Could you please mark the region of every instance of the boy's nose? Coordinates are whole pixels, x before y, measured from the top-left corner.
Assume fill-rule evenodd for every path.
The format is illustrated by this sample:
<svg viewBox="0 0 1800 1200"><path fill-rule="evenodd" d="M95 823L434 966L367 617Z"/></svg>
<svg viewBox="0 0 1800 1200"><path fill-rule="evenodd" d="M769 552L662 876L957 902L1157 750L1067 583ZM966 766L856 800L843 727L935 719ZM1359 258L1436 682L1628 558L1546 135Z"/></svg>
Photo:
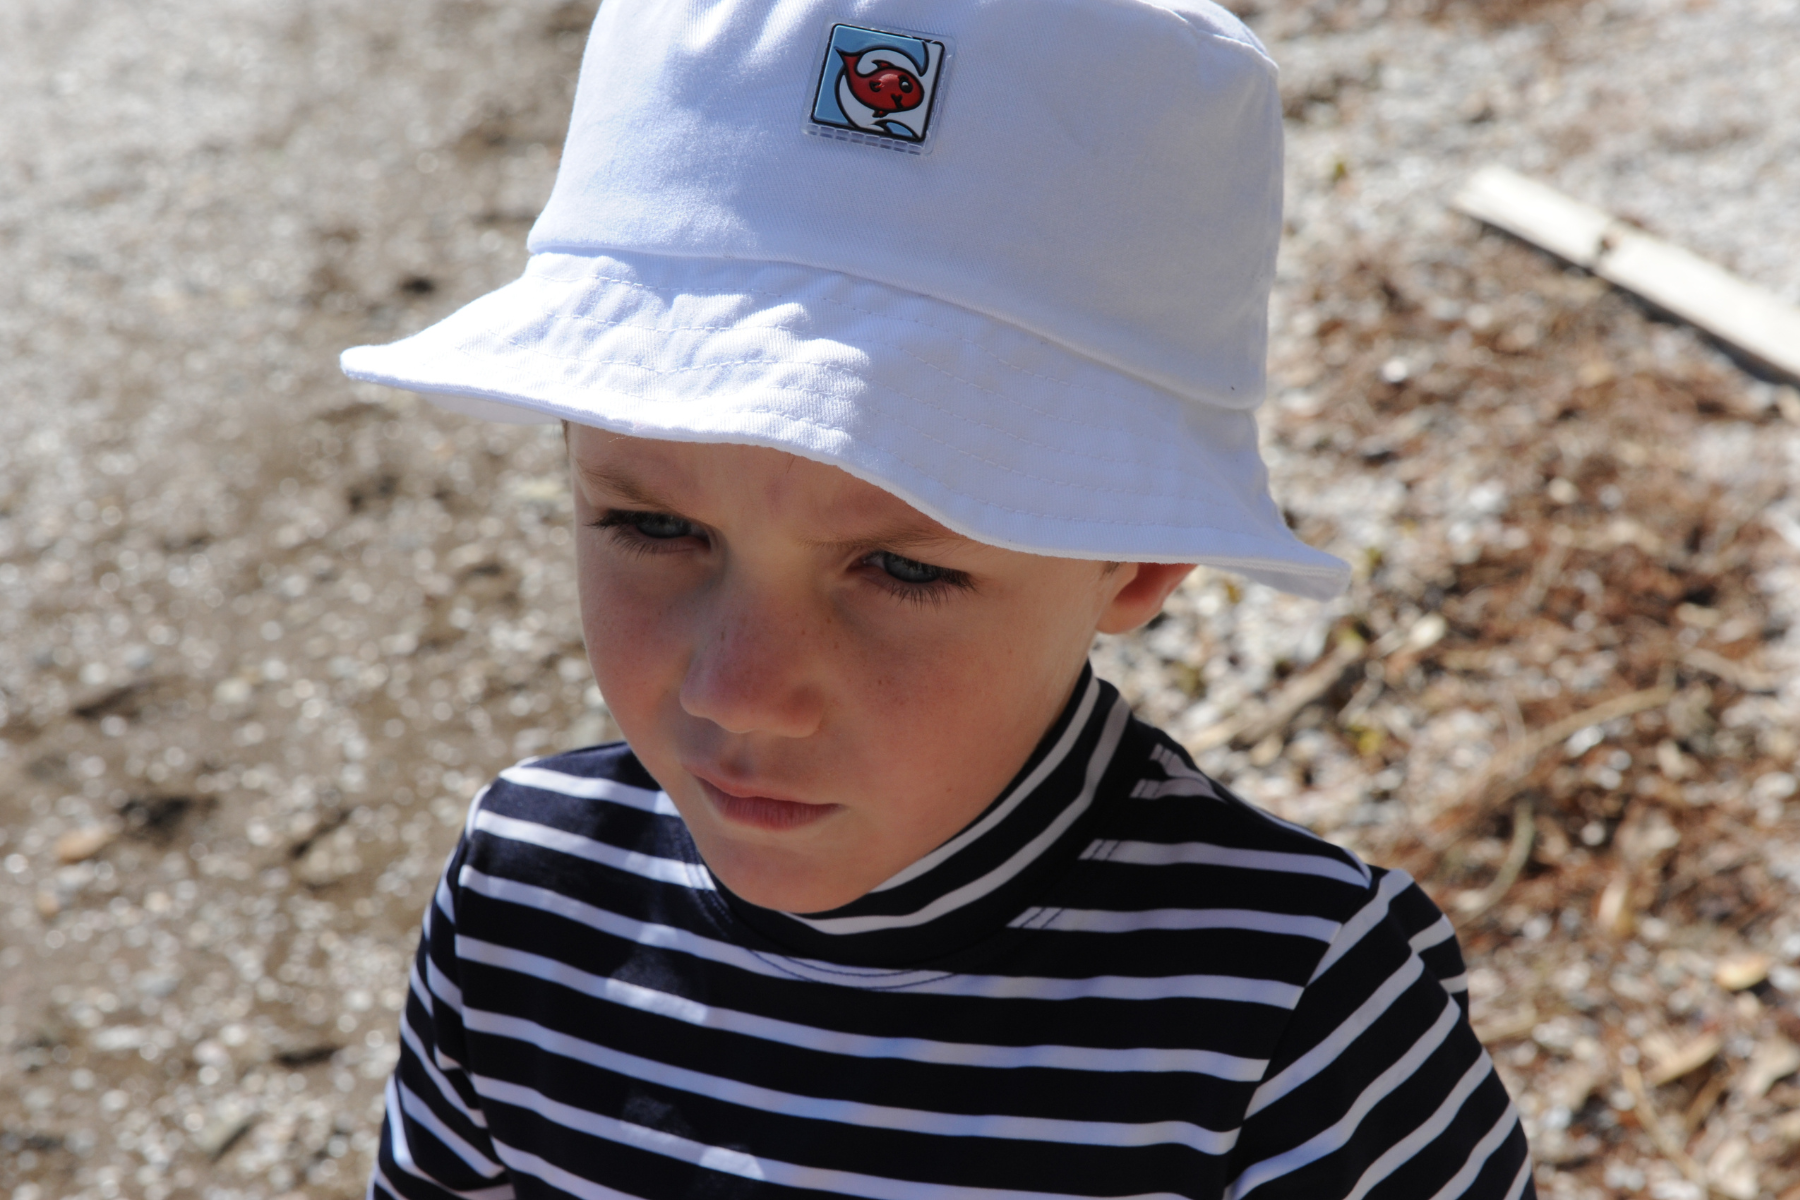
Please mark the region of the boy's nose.
<svg viewBox="0 0 1800 1200"><path fill-rule="evenodd" d="M762 733L785 737L806 737L817 731L823 714L824 699L817 675L809 668L823 629L794 613L792 606L741 594L724 597L698 631L680 693L681 706L689 715L705 719L734 734Z"/></svg>

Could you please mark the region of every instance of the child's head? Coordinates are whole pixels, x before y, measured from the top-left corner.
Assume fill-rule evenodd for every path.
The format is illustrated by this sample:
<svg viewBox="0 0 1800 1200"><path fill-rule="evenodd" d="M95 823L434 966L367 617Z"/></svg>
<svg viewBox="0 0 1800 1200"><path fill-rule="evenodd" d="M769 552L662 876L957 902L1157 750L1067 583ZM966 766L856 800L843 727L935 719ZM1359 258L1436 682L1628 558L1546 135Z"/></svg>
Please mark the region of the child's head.
<svg viewBox="0 0 1800 1200"><path fill-rule="evenodd" d="M590 37L565 156L524 277L405 342L345 352L345 370L491 419L573 422L572 448L581 530L585 617L595 671L629 741L683 809L710 864L749 899L799 911L845 902L953 832L1004 786L1064 703L1094 630L1130 628L1151 616L1190 563L1210 563L1307 596L1334 594L1348 569L1292 537L1267 491L1252 412L1262 397L1267 304L1280 221L1280 113L1272 63L1239 22L1202 0L606 0ZM802 809L732 799L732 791L840 805L804 826L777 827Z"/></svg>
<svg viewBox="0 0 1800 1200"><path fill-rule="evenodd" d="M1002 790L1070 696L1095 631L1120 632L1146 621L1190 568L1180 565L1100 562L1021 553L964 538L883 490L833 467L762 447L643 440L575 426L570 437L584 634L599 686L633 750L676 802L709 866L737 893L766 906L805 913L836 907L861 895L957 832Z"/></svg>

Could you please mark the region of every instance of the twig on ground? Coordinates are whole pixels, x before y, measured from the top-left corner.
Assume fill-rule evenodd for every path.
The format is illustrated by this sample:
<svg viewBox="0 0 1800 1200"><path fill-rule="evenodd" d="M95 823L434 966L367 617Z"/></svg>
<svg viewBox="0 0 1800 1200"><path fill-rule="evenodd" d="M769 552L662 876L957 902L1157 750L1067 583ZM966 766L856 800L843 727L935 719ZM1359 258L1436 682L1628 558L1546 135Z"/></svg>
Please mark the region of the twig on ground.
<svg viewBox="0 0 1800 1200"><path fill-rule="evenodd" d="M1548 591L1560 576L1571 549L1572 539L1562 526L1553 529L1550 548L1539 561L1526 588L1514 601L1512 607L1513 614L1517 619L1527 616L1539 607Z"/></svg>
<svg viewBox="0 0 1800 1200"><path fill-rule="evenodd" d="M1368 645L1358 638L1348 637L1338 643L1331 653L1307 671L1287 681L1267 705L1257 710L1212 726L1188 741L1187 748L1191 754L1198 754L1228 743L1241 747L1254 746L1268 736L1282 732L1307 707L1327 694L1350 668L1362 660L1368 653Z"/></svg>
<svg viewBox="0 0 1800 1200"><path fill-rule="evenodd" d="M1727 510L1724 517L1700 545L1697 552L1699 569L1705 573L1716 573L1723 564L1722 559L1745 525L1762 514L1787 491L1787 482L1784 478L1766 482Z"/></svg>
<svg viewBox="0 0 1800 1200"><path fill-rule="evenodd" d="M1579 730L1655 708L1666 703L1675 695L1673 685L1664 684L1613 698L1559 720L1505 746L1476 777L1468 792L1469 798L1425 842L1432 851L1440 852L1461 833L1471 812L1481 813L1510 799L1542 754Z"/></svg>
<svg viewBox="0 0 1800 1200"><path fill-rule="evenodd" d="M1690 1156L1680 1142L1667 1128L1642 1076L1635 1066L1626 1066L1621 1069L1621 1079L1639 1110L1640 1123L1660 1153L1692 1182L1705 1190L1708 1195L1723 1200L1732 1200L1726 1194L1711 1186L1701 1165Z"/></svg>
<svg viewBox="0 0 1800 1200"><path fill-rule="evenodd" d="M1772 693L1779 690L1779 679L1749 664L1732 660L1714 652L1699 648L1691 648L1683 653L1682 660L1684 665L1713 676L1747 693Z"/></svg>
<svg viewBox="0 0 1800 1200"><path fill-rule="evenodd" d="M1476 892L1465 893L1456 899L1455 906L1465 921L1473 920L1497 903L1513 885L1528 861L1535 839L1535 819L1534 806L1529 798L1521 798L1515 806L1512 836L1507 856L1495 877L1486 888Z"/></svg>
<svg viewBox="0 0 1800 1200"><path fill-rule="evenodd" d="M1493 803L1508 798L1512 790L1543 753L1580 730L1658 707L1668 702L1674 695L1673 686L1659 685L1617 697L1573 714L1529 734L1518 744L1505 746L1481 774L1473 791L1475 798Z"/></svg>

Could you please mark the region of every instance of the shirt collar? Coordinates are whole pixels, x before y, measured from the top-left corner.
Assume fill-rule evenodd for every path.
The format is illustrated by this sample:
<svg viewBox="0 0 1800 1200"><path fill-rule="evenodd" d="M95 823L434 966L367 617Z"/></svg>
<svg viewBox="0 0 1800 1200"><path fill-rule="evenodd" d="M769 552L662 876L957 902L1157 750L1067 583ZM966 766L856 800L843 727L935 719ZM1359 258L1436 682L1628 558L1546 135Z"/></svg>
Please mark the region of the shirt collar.
<svg viewBox="0 0 1800 1200"><path fill-rule="evenodd" d="M1070 700L1016 776L993 803L956 835L864 896L840 908L822 913L794 914L755 906L717 885L736 917L784 953L850 965L881 967L913 964L950 955L996 932L1034 901L1047 879L1078 857L1087 840L1087 817L1117 785L1109 786L1108 773L1130 720L1130 710L1116 690L1085 667Z"/></svg>

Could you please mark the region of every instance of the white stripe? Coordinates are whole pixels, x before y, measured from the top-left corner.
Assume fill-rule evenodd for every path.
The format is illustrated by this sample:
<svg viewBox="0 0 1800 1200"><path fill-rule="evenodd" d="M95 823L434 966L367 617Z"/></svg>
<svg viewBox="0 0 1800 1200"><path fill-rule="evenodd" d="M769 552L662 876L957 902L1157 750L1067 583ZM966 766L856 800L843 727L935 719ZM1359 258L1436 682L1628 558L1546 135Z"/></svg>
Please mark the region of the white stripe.
<svg viewBox="0 0 1800 1200"><path fill-rule="evenodd" d="M1131 798L1153 800L1172 796L1181 797L1198 796L1217 799L1216 793L1209 781L1184 778L1175 778L1159 782L1147 780L1140 781L1131 792Z"/></svg>
<svg viewBox="0 0 1800 1200"><path fill-rule="evenodd" d="M838 935L920 926L965 906L1003 886L1043 855L1091 805L1096 791L1131 716L1129 707L1121 697L1110 711L1098 744L1088 763L1084 786L1076 798L1040 833L989 873L945 894L913 913L893 916L869 916L813 920L791 914L793 918L818 931Z"/></svg>
<svg viewBox="0 0 1800 1200"><path fill-rule="evenodd" d="M1101 976L1068 979L1024 976L948 975L907 986L908 992L990 999L1025 999L1057 1001L1089 998L1131 1000L1179 998L1237 1001L1293 1009L1304 989L1280 981L1219 975Z"/></svg>
<svg viewBox="0 0 1800 1200"><path fill-rule="evenodd" d="M701 890L713 890L710 878L684 861L649 855L534 822L484 812L475 821L477 829L505 839L543 847L655 881Z"/></svg>
<svg viewBox="0 0 1800 1200"><path fill-rule="evenodd" d="M551 890L484 873L465 864L459 882L463 888L490 898L558 915L629 942L647 947L665 949L768 977L793 978L793 973L779 969L770 959L730 943L711 939L671 926L642 922L578 901ZM465 938L457 934L457 955L462 958Z"/></svg>
<svg viewBox="0 0 1800 1200"><path fill-rule="evenodd" d="M664 816L679 816L678 812L666 793L633 787L606 779L577 776L538 767L520 765L501 771L500 778L521 786L584 799L600 799L638 810Z"/></svg>
<svg viewBox="0 0 1800 1200"><path fill-rule="evenodd" d="M1468 989L1468 973L1464 972L1456 976L1445 978L1440 981L1446 992L1453 996Z"/></svg>
<svg viewBox="0 0 1800 1200"><path fill-rule="evenodd" d="M462 1099L459 1093L433 1061L420 1036L403 1012L399 1025L400 1035L404 1044L412 1050L414 1058L426 1073L439 1095L475 1126L485 1129L487 1125L485 1115L477 1108L471 1108Z"/></svg>
<svg viewBox="0 0 1800 1200"><path fill-rule="evenodd" d="M471 1200L514 1200L515 1193L512 1184L508 1183L491 1188L459 1192L446 1189L435 1181L430 1181L434 1189ZM372 1174L366 1195L373 1198L375 1186L379 1185L398 1200L407 1200L408 1193L396 1187L377 1164Z"/></svg>
<svg viewBox="0 0 1800 1200"><path fill-rule="evenodd" d="M478 1174L491 1179L500 1177L504 1168L472 1145L442 1121L426 1102L403 1083L397 1081L396 1086L402 1110L425 1129L443 1146L447 1148Z"/></svg>
<svg viewBox="0 0 1800 1200"><path fill-rule="evenodd" d="M795 1094L685 1068L628 1053L561 1033L529 1020L471 1009L466 1016L469 1027L489 1034L512 1038L551 1053L614 1073L747 1108L778 1113L783 1116L942 1137L976 1137L1112 1147L1139 1147L1174 1144L1215 1156L1228 1153L1236 1141L1236 1130L1217 1132L1180 1120L1133 1124L1006 1115L946 1113Z"/></svg>
<svg viewBox="0 0 1800 1200"><path fill-rule="evenodd" d="M1202 843L1158 843L1138 841L1118 841L1107 861L1153 866L1176 865L1209 865L1326 877L1361 887L1367 885L1363 875L1350 865L1334 857L1283 852L1249 850Z"/></svg>
<svg viewBox="0 0 1800 1200"><path fill-rule="evenodd" d="M397 1093L396 1076L390 1075L384 1090L390 1151L397 1165L405 1172L432 1185L437 1189L471 1200L506 1200L513 1195L511 1184L467 1191L455 1191L425 1172L414 1159L408 1139ZM389 1183L389 1187L399 1196L405 1195Z"/></svg>
<svg viewBox="0 0 1800 1200"><path fill-rule="evenodd" d="M1415 952L1421 952L1454 937L1454 929L1446 916L1440 916L1438 920L1411 938L1409 944Z"/></svg>
<svg viewBox="0 0 1800 1200"><path fill-rule="evenodd" d="M776 1185L882 1200L1065 1200L1062 1194L931 1184L798 1165L703 1143L564 1104L530 1088L498 1080L479 1078L477 1084L484 1094L528 1110L552 1122L577 1131L726 1174ZM497 1152L509 1165L528 1156L509 1147L497 1146ZM1182 1200L1173 1193L1151 1193L1114 1200ZM598 1197L617 1193L595 1192Z"/></svg>
<svg viewBox="0 0 1800 1200"><path fill-rule="evenodd" d="M1375 895L1345 923L1341 932L1315 967L1308 984L1315 982L1350 950L1354 948L1367 933L1385 920L1389 912L1392 899L1413 883L1405 872L1396 870L1387 873L1379 884Z"/></svg>
<svg viewBox="0 0 1800 1200"><path fill-rule="evenodd" d="M426 955L426 979L432 994L453 1010L460 1010L462 1002L460 987L443 974L431 957ZM437 1015L433 1006L433 1016Z"/></svg>
<svg viewBox="0 0 1800 1200"><path fill-rule="evenodd" d="M978 822L873 889L877 893L899 886L932 870L1003 821L1061 765L1086 727L1100 691L1098 677L1091 677L1076 711L1062 735L1043 760L1009 796Z"/></svg>
<svg viewBox="0 0 1800 1200"><path fill-rule="evenodd" d="M1223 802L1225 798L1215 781L1186 763L1173 751L1164 745L1158 744L1152 748L1151 757L1167 777L1167 782L1141 781L1131 793L1134 798L1155 799L1168 795L1203 796Z"/></svg>
<svg viewBox="0 0 1800 1200"><path fill-rule="evenodd" d="M898 1060L939 1065L997 1069L1033 1068L1101 1072L1195 1073L1240 1082L1255 1082L1268 1063L1206 1050L1138 1047L1120 1049L1053 1045L1005 1046L898 1037L878 1037L824 1029L714 1006L601 975L595 975L550 958L466 938L458 946L468 961L499 967L567 987L581 994L695 1026L846 1057Z"/></svg>
<svg viewBox="0 0 1800 1200"><path fill-rule="evenodd" d="M433 1023L439 1020L437 1008L439 999L419 976L416 960L408 983L421 998ZM454 1013L460 1013L461 998L459 989L441 974L428 955L426 960L428 973L451 993L452 998L444 998L444 1005ZM459 1069L462 1065L449 1056L434 1042L432 1049L432 1059L441 1070Z"/></svg>
<svg viewBox="0 0 1800 1200"><path fill-rule="evenodd" d="M1303 989L1277 981L1203 975L1152 977L1101 976L1075 979L948 974L922 971L856 973L835 964L766 956L673 927L640 922L532 885L485 875L473 867L463 867L461 884L470 891L560 915L633 943L690 955L767 977L803 979L916 993L999 999L1062 1000L1088 998L1127 999L1194 998L1236 1000L1292 1009Z"/></svg>
<svg viewBox="0 0 1800 1200"><path fill-rule="evenodd" d="M1423 963L1415 955L1410 957L1391 975L1339 1026L1327 1037L1257 1089L1246 1110L1246 1118L1284 1096L1325 1068L1387 1011L1395 999L1423 974Z"/></svg>
<svg viewBox="0 0 1800 1200"><path fill-rule="evenodd" d="M1472 1150L1464 1165L1430 1200L1453 1200L1464 1195L1470 1183L1477 1177L1489 1158L1508 1138L1518 1123L1518 1115L1510 1102L1496 1123ZM1531 1165L1528 1154L1505 1200L1514 1200L1521 1193Z"/></svg>
<svg viewBox="0 0 1800 1200"><path fill-rule="evenodd" d="M578 901L551 890L484 873L465 864L458 879L462 887L493 899L557 915L637 945L664 949L770 978L794 979L887 990L903 989L943 977L941 971L858 968L754 952L732 943L712 939L671 926L643 922Z"/></svg>
<svg viewBox="0 0 1800 1200"><path fill-rule="evenodd" d="M587 1200L640 1200L640 1198L578 1176L532 1153L501 1144L496 1146L497 1152L510 1171L539 1178L559 1191Z"/></svg>
<svg viewBox="0 0 1800 1200"><path fill-rule="evenodd" d="M1447 1001L1439 1017L1400 1058L1395 1061L1366 1087L1339 1120L1292 1150L1252 1165L1239 1175L1227 1192L1229 1200L1235 1200L1271 1180L1289 1174L1325 1157L1347 1143L1370 1110L1421 1067L1449 1034L1460 1018L1460 1009Z"/></svg>
<svg viewBox="0 0 1800 1200"><path fill-rule="evenodd" d="M431 1021L437 1022L436 1000L419 974L416 959L413 968L409 975L409 987L415 995L419 997ZM434 1043L430 1057L437 1067L443 1070L460 1069L462 1065L443 1052L442 1048ZM403 1010L402 1021L404 1025L405 1018Z"/></svg>
<svg viewBox="0 0 1800 1200"><path fill-rule="evenodd" d="M473 797L466 811L463 830L465 837L473 827L474 818L481 810L483 802L490 793L492 786L491 780L488 784L483 785Z"/></svg>
<svg viewBox="0 0 1800 1200"><path fill-rule="evenodd" d="M1210 784L1212 782L1208 776L1184 762L1178 754L1165 745L1158 744L1152 748L1152 757L1163 769L1166 775L1172 778L1178 777L1204 781Z"/></svg>
<svg viewBox="0 0 1800 1200"><path fill-rule="evenodd" d="M1393 1145L1370 1165L1344 1200L1360 1200L1380 1182L1434 1141L1452 1122L1462 1108L1465 1101L1492 1072L1492 1062L1483 1051L1444 1099L1436 1111L1414 1131Z"/></svg>
<svg viewBox="0 0 1800 1200"><path fill-rule="evenodd" d="M1238 909L1157 909L1137 911L1032 908L1013 920L1011 926L1074 932L1119 933L1152 930L1243 929L1302 937L1329 943L1341 928L1339 923L1320 917Z"/></svg>
<svg viewBox="0 0 1800 1200"><path fill-rule="evenodd" d="M1315 831L1301 824L1282 818L1267 810L1234 797L1237 804L1264 822L1296 833L1311 841L1327 844ZM1371 869L1357 855L1344 851L1365 886L1372 882L1373 877Z"/></svg>
<svg viewBox="0 0 1800 1200"><path fill-rule="evenodd" d="M422 1179L428 1178L413 1160L397 1096L395 1075L390 1073L384 1088L384 1104L391 1153L397 1164L408 1173Z"/></svg>

